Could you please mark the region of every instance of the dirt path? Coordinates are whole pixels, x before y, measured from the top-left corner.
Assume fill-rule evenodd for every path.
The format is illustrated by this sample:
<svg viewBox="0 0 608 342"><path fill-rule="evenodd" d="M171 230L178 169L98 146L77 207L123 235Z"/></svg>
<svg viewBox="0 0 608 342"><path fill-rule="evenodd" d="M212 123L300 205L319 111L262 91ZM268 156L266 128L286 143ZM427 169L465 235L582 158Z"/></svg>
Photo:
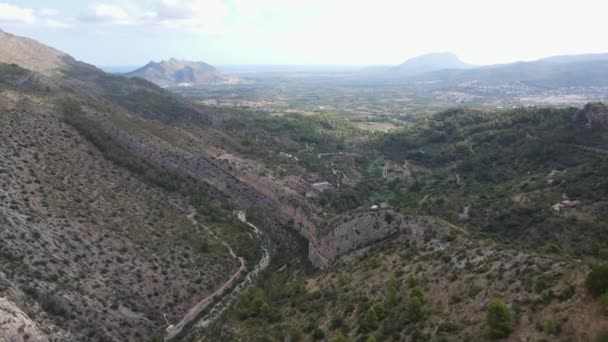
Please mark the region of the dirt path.
<svg viewBox="0 0 608 342"><path fill-rule="evenodd" d="M251 284L258 274L268 266L270 259L269 250L265 247L263 247L264 254L259 262L252 271L247 274L242 282L238 283L234 288L212 307L209 313L202 317L193 328L194 331L206 327L218 318L247 286ZM200 314L205 309L214 303L215 298L223 295L226 290L231 287L245 269L245 261L242 257L238 257L240 265L237 271L230 276L230 278L211 294L204 298L189 310L185 316L177 323L166 328L166 334L165 341L169 341L181 333L184 327L195 320ZM237 257L230 245L216 235L211 229L195 220L196 213L194 210L186 216L196 225L200 226L207 230L215 239L225 246L233 257ZM261 233L257 227L247 221L244 210L237 213L238 218L252 228L259 237Z"/></svg>
<svg viewBox="0 0 608 342"><path fill-rule="evenodd" d="M270 262L270 254L268 248L262 245L263 251L263 255L259 262L255 266L245 277L243 281L237 284L230 293L223 297L222 300L215 305L208 314L199 320L193 330L199 330L205 328L215 321L227 309L243 290L245 290L256 279L259 274L267 268ZM244 211L239 211L236 216L244 223L253 229L256 235L261 236L261 232L257 227L246 220L246 216Z"/></svg>

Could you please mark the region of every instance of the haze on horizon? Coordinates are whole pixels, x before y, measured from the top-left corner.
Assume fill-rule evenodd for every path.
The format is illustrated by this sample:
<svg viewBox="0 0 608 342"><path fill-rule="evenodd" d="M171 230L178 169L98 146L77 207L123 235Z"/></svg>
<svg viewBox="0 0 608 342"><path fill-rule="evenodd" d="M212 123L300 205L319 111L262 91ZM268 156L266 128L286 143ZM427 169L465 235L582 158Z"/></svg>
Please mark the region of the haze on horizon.
<svg viewBox="0 0 608 342"><path fill-rule="evenodd" d="M608 5L600 0L582 0L575 2L541 0L537 1L516 0L510 1L465 0L461 1L419 0L334 1L318 0L297 1L283 0L111 0L89 1L62 0L45 2L30 0L0 0L0 29L15 34L30 37L69 53L78 59L98 65L142 65L149 61L176 58L204 61L216 65L241 64L396 64L419 54L440 51L455 52L464 62L481 65L536 59L552 55L608 52L608 40L603 36L608 27L604 18Z"/></svg>

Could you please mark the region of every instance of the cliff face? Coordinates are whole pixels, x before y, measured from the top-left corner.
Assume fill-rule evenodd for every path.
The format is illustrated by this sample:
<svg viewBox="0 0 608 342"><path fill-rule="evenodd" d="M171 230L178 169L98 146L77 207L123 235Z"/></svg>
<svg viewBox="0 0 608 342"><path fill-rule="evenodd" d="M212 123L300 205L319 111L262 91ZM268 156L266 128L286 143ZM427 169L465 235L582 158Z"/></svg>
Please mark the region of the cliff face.
<svg viewBox="0 0 608 342"><path fill-rule="evenodd" d="M309 239L309 259L316 266L321 268L326 267L329 263L345 253L358 249L395 235L404 235L408 240L419 241L428 238L438 238L446 236L449 232L449 228L431 217L421 216L407 216L387 210L374 212L360 213L353 215L340 215L329 221Z"/></svg>

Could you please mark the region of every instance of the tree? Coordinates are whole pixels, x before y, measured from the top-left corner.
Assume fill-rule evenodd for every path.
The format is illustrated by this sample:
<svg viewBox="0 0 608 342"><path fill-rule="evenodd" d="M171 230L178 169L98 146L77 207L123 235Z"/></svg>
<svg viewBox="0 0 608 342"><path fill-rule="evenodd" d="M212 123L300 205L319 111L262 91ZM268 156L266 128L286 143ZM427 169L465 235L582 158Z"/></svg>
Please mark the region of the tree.
<svg viewBox="0 0 608 342"><path fill-rule="evenodd" d="M396 278L393 273L386 284L386 289L387 293L385 301L387 305L389 308L395 306L398 302L398 290L399 288L398 283Z"/></svg>
<svg viewBox="0 0 608 342"><path fill-rule="evenodd" d="M408 302L407 307L407 316L408 320L412 322L416 322L422 319L423 314L422 309L423 304L419 297L415 296L411 296Z"/></svg>
<svg viewBox="0 0 608 342"><path fill-rule="evenodd" d="M605 262L598 265L594 266L587 276L585 283L585 285L588 291L595 296L599 296L607 292L608 288L608 262Z"/></svg>
<svg viewBox="0 0 608 342"><path fill-rule="evenodd" d="M494 338L500 338L508 336L512 332L513 326L513 320L511 312L508 306L502 299L497 298L490 301L488 306L487 317L487 323L490 329L490 336Z"/></svg>
<svg viewBox="0 0 608 342"><path fill-rule="evenodd" d="M419 286L415 286L410 292L410 299L414 298L415 297L419 299L421 303L424 303L424 294L423 289Z"/></svg>
<svg viewBox="0 0 608 342"><path fill-rule="evenodd" d="M376 330L379 326L379 320L376 311L372 308L370 308L366 313L360 323L360 329L362 333L368 333Z"/></svg>

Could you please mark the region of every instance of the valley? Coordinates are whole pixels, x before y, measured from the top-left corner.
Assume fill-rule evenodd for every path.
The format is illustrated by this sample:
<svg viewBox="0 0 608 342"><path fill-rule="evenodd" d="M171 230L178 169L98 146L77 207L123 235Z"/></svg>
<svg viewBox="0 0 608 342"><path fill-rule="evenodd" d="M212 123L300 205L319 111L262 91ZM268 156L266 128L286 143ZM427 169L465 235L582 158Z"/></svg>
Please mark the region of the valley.
<svg viewBox="0 0 608 342"><path fill-rule="evenodd" d="M608 215L608 110L601 76L581 85L582 76L564 86L565 75L601 70L605 62L554 67L555 60L496 66L498 73L460 63L447 55L418 59L384 70L238 74L239 83L175 86L198 78L184 69L198 67L216 73L210 65L170 60L155 77L111 75L38 42L0 32L1 46L11 46L10 53L0 51L0 336L8 341L483 341L603 341L608 331ZM515 70L545 70L541 77L532 71L517 79L500 75L519 75ZM434 68L445 57L452 69Z"/></svg>

